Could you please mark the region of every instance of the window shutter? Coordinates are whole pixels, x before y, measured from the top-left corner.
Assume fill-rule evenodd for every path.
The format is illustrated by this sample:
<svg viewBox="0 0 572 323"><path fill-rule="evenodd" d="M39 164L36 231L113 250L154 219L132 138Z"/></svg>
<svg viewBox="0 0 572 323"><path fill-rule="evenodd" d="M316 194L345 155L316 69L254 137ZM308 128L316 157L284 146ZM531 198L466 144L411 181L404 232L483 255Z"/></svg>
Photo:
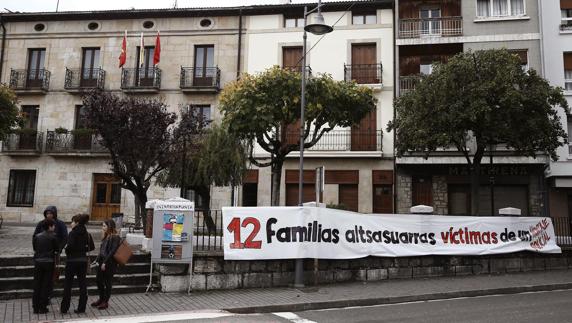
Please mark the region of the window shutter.
<svg viewBox="0 0 572 323"><path fill-rule="evenodd" d="M564 69L567 70L572 70L572 53L564 53Z"/></svg>
<svg viewBox="0 0 572 323"><path fill-rule="evenodd" d="M572 0L560 0L560 8L563 9L572 9Z"/></svg>

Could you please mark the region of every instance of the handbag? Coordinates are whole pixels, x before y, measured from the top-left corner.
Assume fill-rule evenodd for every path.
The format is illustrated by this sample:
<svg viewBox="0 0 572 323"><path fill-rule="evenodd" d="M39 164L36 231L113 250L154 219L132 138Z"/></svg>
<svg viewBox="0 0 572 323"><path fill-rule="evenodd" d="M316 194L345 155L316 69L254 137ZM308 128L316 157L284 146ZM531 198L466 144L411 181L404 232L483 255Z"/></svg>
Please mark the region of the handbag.
<svg viewBox="0 0 572 323"><path fill-rule="evenodd" d="M113 256L114 260L120 265L126 265L133 254L133 252L131 248L127 242L123 239L120 244Z"/></svg>

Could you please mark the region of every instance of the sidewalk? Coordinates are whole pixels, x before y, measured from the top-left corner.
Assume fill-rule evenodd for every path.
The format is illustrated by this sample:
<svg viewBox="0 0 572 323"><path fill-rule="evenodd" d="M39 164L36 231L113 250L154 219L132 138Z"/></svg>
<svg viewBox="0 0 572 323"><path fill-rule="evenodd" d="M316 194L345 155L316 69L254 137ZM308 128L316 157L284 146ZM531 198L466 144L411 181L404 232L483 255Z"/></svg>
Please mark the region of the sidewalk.
<svg viewBox="0 0 572 323"><path fill-rule="evenodd" d="M378 282L334 284L301 289L287 288L235 290L196 292L189 295L177 293L158 293L113 295L108 309L103 311L95 310L89 307L85 315L70 314L62 315L59 311L59 298L53 299L49 314L33 315L30 299L21 299L0 301L0 321L6 323L103 318L114 316L200 310L224 310L236 313L273 312L284 311L298 311L338 307L359 306L462 297L515 293L545 290L572 289L572 270L557 271L518 273L507 275L489 275L409 280L394 280ZM72 299L71 311L77 303L77 296ZM95 301L95 297L90 297L89 302Z"/></svg>

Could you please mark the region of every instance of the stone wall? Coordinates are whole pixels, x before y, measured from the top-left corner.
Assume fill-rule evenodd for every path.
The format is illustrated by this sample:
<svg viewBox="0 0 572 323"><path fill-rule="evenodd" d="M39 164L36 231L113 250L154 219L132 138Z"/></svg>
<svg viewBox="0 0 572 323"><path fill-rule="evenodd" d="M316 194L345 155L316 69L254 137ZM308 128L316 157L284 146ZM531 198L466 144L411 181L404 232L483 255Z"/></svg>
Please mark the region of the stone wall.
<svg viewBox="0 0 572 323"><path fill-rule="evenodd" d="M401 279L488 274L498 274L533 271L542 271L572 268L572 249L559 254L550 255L525 252L504 255L464 257L460 256L431 256L395 258L371 257L349 260L319 260L317 274L318 284L324 284L353 281L376 281L392 279ZM242 288L262 288L288 286L294 282L294 260L250 261L225 261L222 256L195 256L191 286L193 290L235 289ZM189 277L187 265L161 265L159 269L161 288L163 292L186 291ZM314 262L307 259L304 263L304 276L305 284L314 285Z"/></svg>

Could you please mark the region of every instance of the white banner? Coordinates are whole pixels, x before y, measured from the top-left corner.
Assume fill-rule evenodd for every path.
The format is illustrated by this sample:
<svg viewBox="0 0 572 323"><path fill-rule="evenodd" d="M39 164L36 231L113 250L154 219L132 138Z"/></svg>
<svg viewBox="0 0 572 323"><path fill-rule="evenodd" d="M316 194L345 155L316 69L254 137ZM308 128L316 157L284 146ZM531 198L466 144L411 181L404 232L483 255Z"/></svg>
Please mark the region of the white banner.
<svg viewBox="0 0 572 323"><path fill-rule="evenodd" d="M393 214L362 214L334 209L310 207L223 207L223 221L224 259L230 260L281 259L304 258L335 259L349 259L370 256L392 257L426 255L483 255L516 252L526 250L544 253L562 253L557 245L551 218L533 217L482 217Z"/></svg>

